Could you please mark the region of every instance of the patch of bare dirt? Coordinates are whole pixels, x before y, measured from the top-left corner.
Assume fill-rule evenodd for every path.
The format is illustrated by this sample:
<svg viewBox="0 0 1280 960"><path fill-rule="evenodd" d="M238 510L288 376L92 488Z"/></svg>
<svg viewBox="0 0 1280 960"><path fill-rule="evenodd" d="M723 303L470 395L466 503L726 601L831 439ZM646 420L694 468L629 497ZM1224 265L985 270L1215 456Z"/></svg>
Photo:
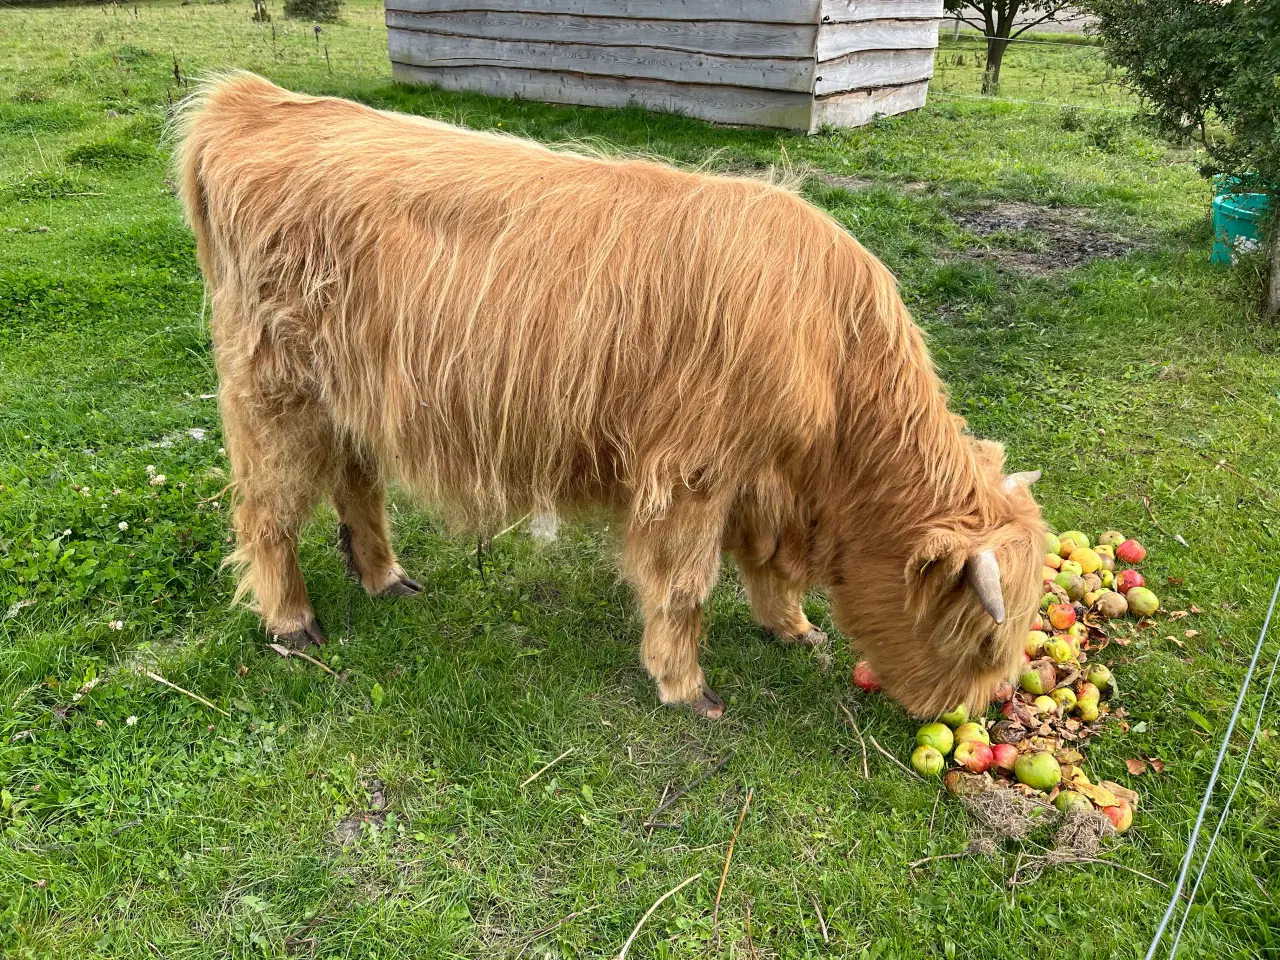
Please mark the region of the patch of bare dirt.
<svg viewBox="0 0 1280 960"><path fill-rule="evenodd" d="M380 828L387 817L385 787L381 781L375 778L366 782L365 787L369 796L369 806L366 810L356 812L338 822L333 830L333 840L339 845L344 847L360 841L365 823Z"/></svg>
<svg viewBox="0 0 1280 960"><path fill-rule="evenodd" d="M1071 269L1092 261L1124 257L1139 247L1138 243L1103 230L1089 221L1087 211L1011 202L998 204L991 208L952 214L952 218L967 230L981 237L995 237L987 249L967 251L966 258L992 262L999 267L1035 275L1045 275L1062 269Z"/></svg>
<svg viewBox="0 0 1280 960"><path fill-rule="evenodd" d="M837 175L815 170L815 175L829 186L837 187L851 191L858 191L880 186L901 190L910 193L919 193L928 189L929 183L918 181L897 181L884 179L878 180L852 175Z"/></svg>

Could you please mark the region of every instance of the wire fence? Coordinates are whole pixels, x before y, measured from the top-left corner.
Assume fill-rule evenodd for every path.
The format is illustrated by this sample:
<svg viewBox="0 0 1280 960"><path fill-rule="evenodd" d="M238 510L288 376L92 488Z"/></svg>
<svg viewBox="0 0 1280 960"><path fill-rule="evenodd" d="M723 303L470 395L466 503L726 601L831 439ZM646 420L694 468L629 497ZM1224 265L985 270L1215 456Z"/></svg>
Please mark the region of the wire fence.
<svg viewBox="0 0 1280 960"><path fill-rule="evenodd" d="M999 80L993 91L989 87L987 41L1001 39L970 29L955 34L944 26L936 54L930 94L946 99L977 100L1033 107L1050 107L1118 113L1133 113L1137 102L1121 82L1123 75L1106 59L1104 48L1086 39L1060 39L1010 38L1001 63Z"/></svg>

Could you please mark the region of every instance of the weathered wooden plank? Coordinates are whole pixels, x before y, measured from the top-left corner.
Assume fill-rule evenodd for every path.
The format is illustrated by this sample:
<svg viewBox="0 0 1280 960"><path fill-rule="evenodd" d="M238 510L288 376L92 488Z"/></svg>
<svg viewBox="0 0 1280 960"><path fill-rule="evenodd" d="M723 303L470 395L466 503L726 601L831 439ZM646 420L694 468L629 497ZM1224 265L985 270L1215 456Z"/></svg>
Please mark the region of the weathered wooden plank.
<svg viewBox="0 0 1280 960"><path fill-rule="evenodd" d="M394 0L396 9L414 12L430 12L492 10L630 18L647 18L677 20L731 20L749 23L788 23L817 24L820 0Z"/></svg>
<svg viewBox="0 0 1280 960"><path fill-rule="evenodd" d="M390 57L393 61L427 67L480 66L579 73L589 75L782 90L809 93L812 88L813 61L806 59L753 58L727 57L647 47L608 47L588 44L518 41L424 33L392 28L389 32Z"/></svg>
<svg viewBox="0 0 1280 960"><path fill-rule="evenodd" d="M400 82L434 84L446 90L466 90L502 97L517 96L533 100L610 107L634 105L718 122L809 130L812 95L805 93L617 78L489 66L455 67L426 67L392 61L393 78Z"/></svg>
<svg viewBox="0 0 1280 960"><path fill-rule="evenodd" d="M584 43L611 46L643 46L745 57L813 57L817 25L762 23L714 20L690 21L585 16L504 11L453 11L414 13L398 9L403 0L387 0L386 21L388 27L495 39Z"/></svg>
<svg viewBox="0 0 1280 960"><path fill-rule="evenodd" d="M943 0L822 0L819 12L819 21L823 23L835 23L882 19L896 19L939 18L943 16L944 8Z"/></svg>
<svg viewBox="0 0 1280 960"><path fill-rule="evenodd" d="M814 93L820 96L873 87L898 85L929 79L934 73L934 50L893 50L889 51L871 50L849 54L844 57L819 64L814 80Z"/></svg>
<svg viewBox="0 0 1280 960"><path fill-rule="evenodd" d="M824 24L819 27L817 42L817 59L821 61L833 59L856 51L894 49L935 49L938 43L938 26L935 20L877 20L852 23Z"/></svg>
<svg viewBox="0 0 1280 960"><path fill-rule="evenodd" d="M923 107L926 100L928 81L894 87L885 87L873 90L842 93L815 100L812 119L812 129L816 130L824 126L851 127L863 125L882 115L891 115Z"/></svg>

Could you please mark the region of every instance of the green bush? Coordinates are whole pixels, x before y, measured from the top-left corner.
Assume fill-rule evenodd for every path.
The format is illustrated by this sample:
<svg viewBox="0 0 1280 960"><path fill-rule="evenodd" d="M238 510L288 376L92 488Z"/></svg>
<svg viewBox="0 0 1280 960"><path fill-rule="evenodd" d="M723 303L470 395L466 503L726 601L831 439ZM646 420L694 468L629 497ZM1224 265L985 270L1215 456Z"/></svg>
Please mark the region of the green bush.
<svg viewBox="0 0 1280 960"><path fill-rule="evenodd" d="M1083 0L1082 7L1097 18L1096 28L1110 61L1124 69L1123 81L1140 95L1160 129L1168 135L1201 142L1211 158L1203 172L1228 174L1274 185L1280 184L1280 28L1280 4L1233 0Z"/></svg>
<svg viewBox="0 0 1280 960"><path fill-rule="evenodd" d="M286 0L284 7L285 16L292 19L307 20L324 23L332 23L338 21L344 0Z"/></svg>

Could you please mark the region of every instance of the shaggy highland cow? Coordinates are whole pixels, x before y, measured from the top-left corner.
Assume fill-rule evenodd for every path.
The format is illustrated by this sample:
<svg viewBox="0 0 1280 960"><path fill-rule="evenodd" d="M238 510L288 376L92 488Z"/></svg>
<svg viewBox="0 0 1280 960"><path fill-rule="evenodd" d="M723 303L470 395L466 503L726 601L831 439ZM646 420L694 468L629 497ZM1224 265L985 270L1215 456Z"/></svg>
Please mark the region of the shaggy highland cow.
<svg viewBox="0 0 1280 960"><path fill-rule="evenodd" d="M319 497L332 497L349 568L371 595L418 593L390 547L383 495L391 478L482 528L518 511L604 504L624 521L622 565L644 612L643 659L664 703L687 704L707 718L724 711L697 663L702 608L716 582L722 551L734 555L757 620L784 640L808 644L825 639L801 611L806 587L827 587L836 622L865 653L888 691L917 715L986 702L994 682L1016 671L1037 599L1044 533L1024 475L1001 476L1002 448L972 438L949 410L922 337L903 305L890 272L829 217L787 190L754 180L686 172L650 162L589 157L332 99L295 95L251 74L213 80L194 97L181 119L180 188L208 286L226 444L239 494L235 522L241 595L250 594L269 632L291 643L323 642L298 566L298 531Z"/></svg>

